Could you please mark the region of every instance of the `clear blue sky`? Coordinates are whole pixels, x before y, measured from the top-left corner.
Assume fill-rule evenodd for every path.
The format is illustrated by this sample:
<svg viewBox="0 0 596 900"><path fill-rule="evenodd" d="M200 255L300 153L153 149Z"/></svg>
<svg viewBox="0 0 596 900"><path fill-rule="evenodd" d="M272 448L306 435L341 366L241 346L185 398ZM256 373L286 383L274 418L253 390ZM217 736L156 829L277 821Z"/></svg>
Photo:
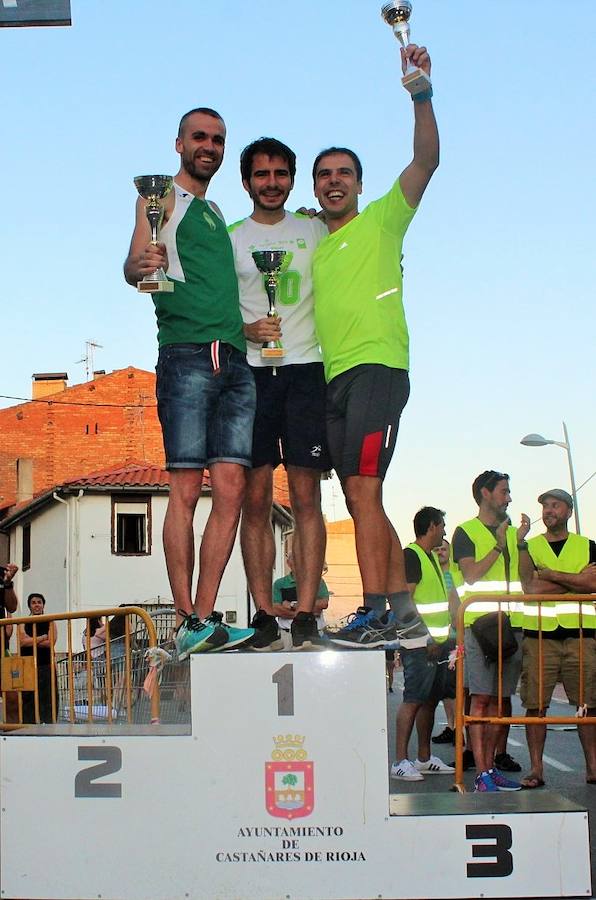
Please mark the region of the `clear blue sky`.
<svg viewBox="0 0 596 900"><path fill-rule="evenodd" d="M379 16L380 0L303 0L299 5L262 0L247 3L199 3L195 0L72 0L72 28L0 29L2 215L2 335L0 394L28 398L33 371L68 371L71 384L84 380L84 340L91 338L104 346L95 355L96 368L153 367L156 351L152 302L125 285L120 272L133 223L134 175L177 170L173 144L180 113L199 104L220 109L228 125L227 157L209 192L231 222L250 212L237 172L240 148L260 134L274 134L295 147L299 160L294 205L313 202L309 172L315 152L332 142L354 146L364 161L364 203L384 193L411 158L412 106L399 81L397 42ZM561 419L565 418L571 433L578 485L596 469L596 422L593 399L596 315L594 306L595 88L592 60L596 18L595 0L574 0L560 16L561 0L414 0L412 38L432 51L436 110L442 136L442 162L405 241L406 303L412 343L412 397L404 415L397 453L386 483L387 504L404 538L411 537L411 516L422 503L443 506L450 526L474 513L470 482L485 467L511 473L514 521L523 509L536 518L538 492L556 485L568 487L565 452L555 447L528 449L518 442L530 430L561 440ZM596 537L596 477L579 495L584 532Z"/></svg>

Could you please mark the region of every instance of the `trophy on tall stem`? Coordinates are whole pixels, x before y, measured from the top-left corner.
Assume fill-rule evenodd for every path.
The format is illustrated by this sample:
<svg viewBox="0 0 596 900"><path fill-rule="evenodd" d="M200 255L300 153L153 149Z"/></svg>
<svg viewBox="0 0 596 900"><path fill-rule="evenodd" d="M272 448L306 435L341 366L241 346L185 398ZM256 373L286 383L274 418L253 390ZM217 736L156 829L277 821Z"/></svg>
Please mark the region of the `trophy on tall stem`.
<svg viewBox="0 0 596 900"><path fill-rule="evenodd" d="M396 38L405 50L410 42L410 27L409 22L412 12L412 3L408 0L394 0L383 5L381 11L382 18L392 28ZM414 66L408 61L406 72L401 81L404 86L413 96L431 90L431 81L429 76L421 69Z"/></svg>
<svg viewBox="0 0 596 900"><path fill-rule="evenodd" d="M158 241L159 230L164 216L164 209L160 202L168 195L173 186L173 177L164 175L150 175L134 177L134 183L140 196L146 200L145 212L151 228L151 243L156 245ZM168 280L163 268L159 268L152 273L144 277L137 285L138 291L154 293L175 291L173 282Z"/></svg>
<svg viewBox="0 0 596 900"><path fill-rule="evenodd" d="M268 318L277 316L275 304L280 275L286 253L282 250L253 251L252 257L258 270L266 276L265 287L269 303ZM286 353L280 340L263 343L261 353L262 359L281 359Z"/></svg>

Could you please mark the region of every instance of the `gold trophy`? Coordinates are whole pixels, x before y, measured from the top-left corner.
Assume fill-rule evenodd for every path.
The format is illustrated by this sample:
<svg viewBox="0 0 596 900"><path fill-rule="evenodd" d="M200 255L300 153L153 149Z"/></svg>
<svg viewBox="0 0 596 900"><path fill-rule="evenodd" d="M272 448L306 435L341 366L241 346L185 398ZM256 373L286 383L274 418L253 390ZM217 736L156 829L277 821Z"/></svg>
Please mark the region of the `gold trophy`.
<svg viewBox="0 0 596 900"><path fill-rule="evenodd" d="M265 287L269 303L268 317L276 316L275 302L281 269L286 255L286 251L280 250L266 250L262 251L253 251L252 257L258 270L266 276ZM286 353L280 340L263 343L261 353L262 359L281 359Z"/></svg>
<svg viewBox="0 0 596 900"><path fill-rule="evenodd" d="M410 29L409 22L412 12L412 3L408 0L394 0L384 4L381 10L382 18L393 30L395 36L405 50L410 42ZM431 81L428 75L421 69L414 66L408 61L406 72L402 79L402 83L412 96L431 90Z"/></svg>
<svg viewBox="0 0 596 900"><path fill-rule="evenodd" d="M145 212L151 228L151 244L158 244L158 234L164 215L164 210L160 202L168 195L173 186L173 177L162 175L153 175L149 176L139 176L133 179L139 194L146 200ZM153 293L174 291L174 283L168 280L163 268L159 268L151 274L146 276L137 285L138 292L148 292Z"/></svg>

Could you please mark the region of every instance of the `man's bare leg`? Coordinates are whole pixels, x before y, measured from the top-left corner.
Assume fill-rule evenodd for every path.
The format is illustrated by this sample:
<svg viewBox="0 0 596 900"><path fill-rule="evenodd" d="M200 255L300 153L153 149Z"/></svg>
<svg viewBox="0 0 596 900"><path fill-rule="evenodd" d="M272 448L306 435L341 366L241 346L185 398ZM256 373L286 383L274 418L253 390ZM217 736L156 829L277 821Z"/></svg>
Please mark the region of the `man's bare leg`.
<svg viewBox="0 0 596 900"><path fill-rule="evenodd" d="M243 559L250 591L257 609L261 609L269 615L275 615L272 603L272 580L275 557L275 546L271 520L271 515L273 488L273 470L269 464L248 471L245 497L242 509L242 517L240 529L240 535Z"/></svg>
<svg viewBox="0 0 596 900"><path fill-rule="evenodd" d="M585 725L583 726L578 726L578 734L584 752L586 763L586 779L589 784L596 783L596 725ZM587 715L591 717L596 715L596 708L588 708Z"/></svg>
<svg viewBox="0 0 596 900"><path fill-rule="evenodd" d="M356 548L364 594L386 595L388 587L387 582L392 544L392 538L388 520L382 505L382 483L380 478L360 476L348 476L342 485L348 509L354 521Z"/></svg>
<svg viewBox="0 0 596 900"><path fill-rule="evenodd" d="M406 628L408 638L417 640L417 646L424 646L429 634L407 590L403 553L399 539L384 510L382 500L382 482L380 478L360 476L346 477L343 487L347 505L355 525L356 550L363 584L365 599L378 617L384 613L387 599L394 615L398 629Z"/></svg>
<svg viewBox="0 0 596 900"><path fill-rule="evenodd" d="M431 755L431 736L434 724L436 703L432 701L428 701L421 705L416 717L416 725L418 740L418 760L421 762L428 762Z"/></svg>
<svg viewBox="0 0 596 900"><path fill-rule="evenodd" d="M527 743L530 759L530 774L524 778L522 782L533 780L543 780L543 755L546 739L547 729L546 724L542 725L525 725ZM539 714L539 709L526 709L526 717L537 717Z"/></svg>
<svg viewBox="0 0 596 900"><path fill-rule="evenodd" d="M178 626L181 620L180 612L189 616L193 610L191 594L194 563L194 537L193 524L194 514L201 491L203 475L203 469L176 469L170 471L170 487L169 500L163 528L163 542L167 569L176 612L176 622Z"/></svg>
<svg viewBox="0 0 596 900"><path fill-rule="evenodd" d="M326 542L326 532L321 507L320 472L302 467L288 466L288 479L291 503L295 518L295 536L292 546L298 601L295 613L302 612L311 613L317 597L321 579L325 556Z"/></svg>
<svg viewBox="0 0 596 900"><path fill-rule="evenodd" d="M408 747L414 724L418 712L421 706L420 702L402 702L398 709L396 720L396 763L408 758Z"/></svg>
<svg viewBox="0 0 596 900"><path fill-rule="evenodd" d="M213 612L220 583L226 566L232 551L237 531L246 486L246 468L237 463L217 462L210 467L210 474L212 494L212 508L205 529L200 549L199 575L195 605L199 618L204 619Z"/></svg>
<svg viewBox="0 0 596 900"><path fill-rule="evenodd" d="M394 593L407 591L407 584L405 570L404 554L400 540L395 529L387 517L391 538L391 547L387 582L388 586L387 589L388 593Z"/></svg>
<svg viewBox="0 0 596 900"><path fill-rule="evenodd" d="M493 768L495 738L490 734L491 726L485 723L476 723L469 726L469 733L471 746L474 756L476 768L479 774ZM471 694L470 715L476 717L485 717L491 714L492 710L491 702L493 698L487 695Z"/></svg>

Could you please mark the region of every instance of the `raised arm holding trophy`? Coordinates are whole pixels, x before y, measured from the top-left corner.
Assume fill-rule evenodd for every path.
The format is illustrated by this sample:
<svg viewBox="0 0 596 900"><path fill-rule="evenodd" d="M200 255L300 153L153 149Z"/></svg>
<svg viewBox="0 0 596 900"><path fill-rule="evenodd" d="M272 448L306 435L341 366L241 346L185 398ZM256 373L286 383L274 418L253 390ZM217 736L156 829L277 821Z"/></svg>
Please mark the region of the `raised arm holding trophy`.
<svg viewBox="0 0 596 900"><path fill-rule="evenodd" d="M409 22L412 12L412 3L408 0L392 0L392 2L385 3L380 11L385 22L392 27L395 36L405 52L410 43L410 27ZM421 68L413 64L407 59L406 70L401 82L412 95L422 94L432 89L430 76Z"/></svg>

